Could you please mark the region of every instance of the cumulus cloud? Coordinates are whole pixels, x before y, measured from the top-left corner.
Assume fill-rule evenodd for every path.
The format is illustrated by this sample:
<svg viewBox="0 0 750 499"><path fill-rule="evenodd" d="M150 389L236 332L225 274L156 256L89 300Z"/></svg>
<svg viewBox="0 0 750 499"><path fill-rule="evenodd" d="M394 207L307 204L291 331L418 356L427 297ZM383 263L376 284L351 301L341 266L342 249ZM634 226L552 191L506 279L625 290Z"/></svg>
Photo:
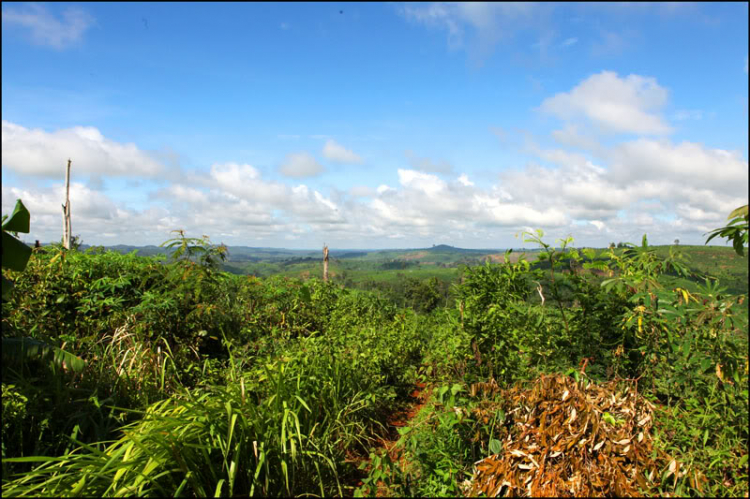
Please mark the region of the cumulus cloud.
<svg viewBox="0 0 750 499"><path fill-rule="evenodd" d="M434 175L414 170L398 169L400 189L382 188L378 189L379 196L369 204L373 214L379 221L379 225L409 228L424 236L441 234L445 230L481 230L488 227L506 227L523 225L550 226L557 226L565 223L566 217L553 207L539 209L531 204L518 200L511 202L504 198L497 186L486 189L476 187L465 174L453 181L446 181Z"/></svg>
<svg viewBox="0 0 750 499"><path fill-rule="evenodd" d="M634 182L646 180L666 180L674 183L675 187L681 190L685 187L698 185L702 187L734 196L738 196L747 192L748 170L748 162L742 159L739 153L716 149L710 149L700 144L685 141L678 144L665 140L642 139L623 143L613 148L609 154L611 176L619 182Z"/></svg>
<svg viewBox="0 0 750 499"><path fill-rule="evenodd" d="M324 171L324 167L310 154L306 152L289 153L280 167L280 172L287 177L300 178L316 176Z"/></svg>
<svg viewBox="0 0 750 499"><path fill-rule="evenodd" d="M233 163L213 164L210 171L210 180L205 184L216 188L213 193L234 203L243 201L249 206L253 206L254 211L264 210L268 213L275 211L281 211L301 220L335 223L341 220L338 208L331 200L325 197L319 192L302 185L291 187L283 183L268 181L262 178L260 172L251 165Z"/></svg>
<svg viewBox="0 0 750 499"><path fill-rule="evenodd" d="M324 146L322 153L324 157L331 161L346 164L362 164L363 160L360 156L356 154L351 150L347 149L330 138Z"/></svg>
<svg viewBox="0 0 750 499"><path fill-rule="evenodd" d="M613 133L628 133L648 135L659 135L668 133L672 130L658 113L667 102L668 91L659 85L654 78L632 74L623 78L610 71L603 71L586 79L569 92L560 93L543 101L540 110L567 121L583 117L603 131Z"/></svg>
<svg viewBox="0 0 750 499"><path fill-rule="evenodd" d="M115 237L113 244L131 241L143 244L163 241L169 230L177 228L176 221L164 208L155 207L139 212L121 207L105 194L77 182L71 182L70 189L71 216L73 234L81 236L84 242L104 244L108 242L107 233ZM22 199L31 214L29 234L21 237L30 240L38 239L43 242L59 241L62 236L62 203L65 197L64 185L60 183L49 187L23 188L2 186L2 208L4 213L9 213L17 199Z"/></svg>
<svg viewBox="0 0 750 499"><path fill-rule="evenodd" d="M75 173L98 175L133 176L154 176L163 172L164 166L149 153L142 150L132 143L121 143L104 137L98 129L93 127L76 127L49 132L39 129L31 129L3 120L2 125L2 165L22 174L60 178L65 175L65 164L68 158L72 159Z"/></svg>
<svg viewBox="0 0 750 499"><path fill-rule="evenodd" d="M2 15L3 24L20 26L29 30L32 41L37 44L49 46L59 50L66 48L82 39L83 35L95 22L94 18L86 12L77 8L68 8L62 14L62 19L58 19L43 6L36 3L26 5L21 9L3 6Z"/></svg>
<svg viewBox="0 0 750 499"><path fill-rule="evenodd" d="M708 147L699 143L654 137L655 124L668 126L658 114L666 99L666 91L653 80L637 75L622 78L606 72L587 78L571 90L552 97L541 105L565 120L562 128L551 132L555 147L541 147L529 133L521 148L535 160L523 166L504 169L489 181L473 178L472 173L454 172L452 165L405 153L411 167L397 170L396 180L385 184L356 185L343 192L334 188L326 193L298 181L266 179L258 168L244 163L215 163L205 170L177 177L149 197L150 207L135 210L113 200L103 191L74 182L72 187L73 231L91 242L108 242L108 234L130 244L158 243L169 237L169 230L180 228L197 235L205 233L230 244L284 245L288 240L308 249L323 242L350 247L387 247L396 244L411 246L442 242L455 245L497 247L514 243L510 236L527 227L544 228L551 240L573 233L578 244L605 245L611 239L637 242L645 231L653 242L671 242L676 237L685 242L703 243L703 234L724 223L729 211L747 202L748 162L741 153ZM54 155L75 146L95 158L131 159L107 168L89 167L91 175L126 175L151 156L132 145L123 145L102 137L96 129L79 127L50 133L3 122L3 165L24 176L52 175L45 167ZM16 197L21 197L32 212L32 236L46 241L60 238L62 185L33 188L27 178L22 189L3 185L3 211L9 212ZM281 172L294 177L313 176L323 169L311 155L303 152L288 155ZM643 135L602 141L575 120L583 118L601 128ZM619 120L609 123L597 106L607 109ZM64 158L55 174L59 180L64 173ZM637 118L647 124L645 131L634 124ZM96 166L115 159L89 161ZM492 129L503 140L503 131ZM148 175L153 170L145 169L139 175ZM328 142L354 155L333 141Z"/></svg>

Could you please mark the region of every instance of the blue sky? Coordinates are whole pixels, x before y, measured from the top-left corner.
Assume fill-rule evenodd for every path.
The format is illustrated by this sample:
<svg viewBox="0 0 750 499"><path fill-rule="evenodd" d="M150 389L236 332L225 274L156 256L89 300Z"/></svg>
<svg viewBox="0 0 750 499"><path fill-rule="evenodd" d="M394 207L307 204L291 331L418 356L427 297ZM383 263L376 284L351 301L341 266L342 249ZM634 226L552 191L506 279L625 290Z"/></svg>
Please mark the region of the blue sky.
<svg viewBox="0 0 750 499"><path fill-rule="evenodd" d="M748 7L746 3L486 4L482 3L270 4L130 3L36 4L4 2L2 8L2 209L5 214L20 197L32 212L32 239L59 240L65 160L73 159L71 197L74 233L90 244L160 244L174 228L234 245L316 248L324 243L343 248L420 247L443 243L466 247L519 247L518 231L542 227L551 239L572 235L578 245L604 246L611 241L638 241L645 232L653 243L703 243L706 232L722 224L730 210L748 202Z"/></svg>

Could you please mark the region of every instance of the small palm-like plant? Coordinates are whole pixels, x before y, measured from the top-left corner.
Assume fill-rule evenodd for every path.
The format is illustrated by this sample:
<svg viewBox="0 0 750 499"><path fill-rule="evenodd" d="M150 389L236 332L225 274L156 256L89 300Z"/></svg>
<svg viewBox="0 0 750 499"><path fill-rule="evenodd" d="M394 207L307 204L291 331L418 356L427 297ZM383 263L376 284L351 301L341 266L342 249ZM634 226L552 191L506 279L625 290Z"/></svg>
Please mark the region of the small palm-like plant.
<svg viewBox="0 0 750 499"><path fill-rule="evenodd" d="M744 205L732 211L728 217L729 222L727 226L716 229L710 232L705 244L707 244L713 239L718 236L732 241L733 247L738 255L744 256L744 248L748 243L748 229L750 225L750 216L748 210L748 205Z"/></svg>
<svg viewBox="0 0 750 499"><path fill-rule="evenodd" d="M83 360L61 349L41 341L26 337L16 338L10 338L2 337L2 358L4 362L21 362L33 359L47 360L51 357L53 365L63 365L76 371L81 371L85 365ZM14 210L9 217L3 217L2 228L2 268L20 272L25 269L33 250L10 233L29 233L30 221L30 214L21 200L17 200ZM9 296L13 286L12 282L3 275L2 280L2 299L6 300Z"/></svg>
<svg viewBox="0 0 750 499"><path fill-rule="evenodd" d="M31 248L16 238L10 233L29 233L30 215L21 200L17 200L14 210L10 217L3 217L2 228L2 268L18 271L23 271L25 268L32 252ZM3 275L2 278L2 298L7 299L13 286L12 282Z"/></svg>

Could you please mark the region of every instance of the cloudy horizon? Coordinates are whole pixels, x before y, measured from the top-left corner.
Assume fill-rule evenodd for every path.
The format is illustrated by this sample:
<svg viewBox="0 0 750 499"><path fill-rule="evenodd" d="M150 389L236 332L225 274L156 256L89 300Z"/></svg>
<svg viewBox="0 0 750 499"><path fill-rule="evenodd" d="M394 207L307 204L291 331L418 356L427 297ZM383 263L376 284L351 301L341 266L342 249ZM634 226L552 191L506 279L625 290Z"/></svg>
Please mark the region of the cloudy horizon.
<svg viewBox="0 0 750 499"><path fill-rule="evenodd" d="M521 231L542 228L549 243L572 234L576 246L606 247L612 241L638 242L645 232L652 244L704 244L707 232L724 225L730 211L748 202L748 4L447 4L150 4L11 4L2 6L2 212L7 215L20 198L31 212L31 233L23 239L47 242L61 238L66 160L71 159L72 230L86 245L160 245L176 229L226 245L310 249L323 246L351 249L424 248L441 243L464 248L533 248L515 236Z"/></svg>

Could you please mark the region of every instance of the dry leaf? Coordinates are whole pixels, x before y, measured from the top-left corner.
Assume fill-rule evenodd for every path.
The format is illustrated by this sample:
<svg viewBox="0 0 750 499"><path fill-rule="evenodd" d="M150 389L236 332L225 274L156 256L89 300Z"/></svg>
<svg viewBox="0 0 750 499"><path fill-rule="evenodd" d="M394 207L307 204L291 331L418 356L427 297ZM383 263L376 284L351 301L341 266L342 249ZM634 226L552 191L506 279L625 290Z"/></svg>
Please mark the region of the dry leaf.
<svg viewBox="0 0 750 499"><path fill-rule="evenodd" d="M634 496L646 489L645 476L652 480L657 470L667 462L660 458L654 459L650 428L653 406L638 394L635 386L612 382L601 385L591 382L577 383L565 376L541 376L530 389L519 385L503 391L501 399L492 410L503 410L511 419L509 427L499 423L492 431L500 431L498 439L506 442L501 454L491 456L477 463L468 494L492 496L555 496L572 494L578 496ZM612 426L603 424L603 416L608 411L623 423ZM592 449L598 454L592 459L590 446L597 442ZM680 468L676 464L673 473L679 476Z"/></svg>

